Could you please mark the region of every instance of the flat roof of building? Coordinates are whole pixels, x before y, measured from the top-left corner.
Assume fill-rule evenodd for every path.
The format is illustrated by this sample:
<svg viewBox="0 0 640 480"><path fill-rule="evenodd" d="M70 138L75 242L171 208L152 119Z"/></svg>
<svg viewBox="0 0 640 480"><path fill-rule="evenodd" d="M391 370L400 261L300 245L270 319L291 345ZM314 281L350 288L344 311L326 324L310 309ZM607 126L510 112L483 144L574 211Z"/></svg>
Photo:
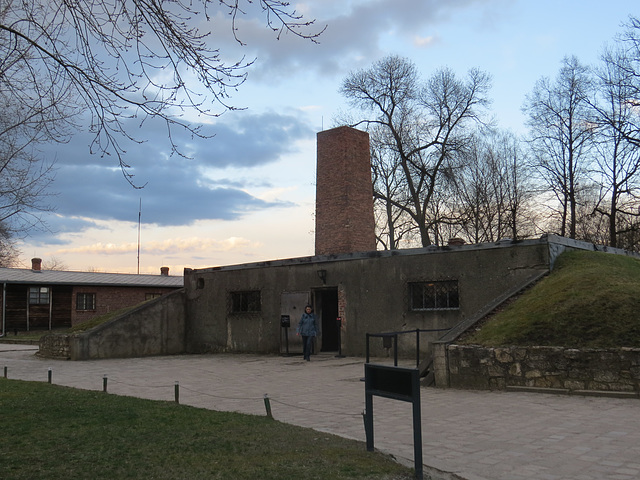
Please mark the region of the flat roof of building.
<svg viewBox="0 0 640 480"><path fill-rule="evenodd" d="M184 286L184 280L183 276L139 274L128 274L93 272L83 272L48 270L40 270L9 268L0 268L0 283L13 284L68 285L120 286L135 287L151 287L180 288Z"/></svg>

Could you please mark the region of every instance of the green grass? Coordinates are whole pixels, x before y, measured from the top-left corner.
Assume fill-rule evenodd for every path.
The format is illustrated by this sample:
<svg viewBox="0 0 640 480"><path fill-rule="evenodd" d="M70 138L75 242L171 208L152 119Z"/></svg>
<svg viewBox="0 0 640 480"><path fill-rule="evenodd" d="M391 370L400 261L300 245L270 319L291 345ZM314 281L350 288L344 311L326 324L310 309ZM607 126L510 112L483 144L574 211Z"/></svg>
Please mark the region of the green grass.
<svg viewBox="0 0 640 480"><path fill-rule="evenodd" d="M0 476L3 480L68 479L172 479L238 479L411 479L412 471L395 463L391 457L378 453L367 452L363 443L278 422L267 417L213 411L164 402L110 395L102 392L85 391L44 383L0 379Z"/></svg>
<svg viewBox="0 0 640 480"><path fill-rule="evenodd" d="M143 303L149 300L145 301L135 305L122 308L109 313L94 317L88 320L82 322L70 328L63 333L79 333L88 330L106 322L118 316L126 313L134 309L139 307Z"/></svg>
<svg viewBox="0 0 640 480"><path fill-rule="evenodd" d="M586 251L569 251L560 256L552 273L503 310L492 317L471 335L465 336L460 343L490 346L521 345L558 346L578 348L599 348L640 347L640 260L631 257Z"/></svg>

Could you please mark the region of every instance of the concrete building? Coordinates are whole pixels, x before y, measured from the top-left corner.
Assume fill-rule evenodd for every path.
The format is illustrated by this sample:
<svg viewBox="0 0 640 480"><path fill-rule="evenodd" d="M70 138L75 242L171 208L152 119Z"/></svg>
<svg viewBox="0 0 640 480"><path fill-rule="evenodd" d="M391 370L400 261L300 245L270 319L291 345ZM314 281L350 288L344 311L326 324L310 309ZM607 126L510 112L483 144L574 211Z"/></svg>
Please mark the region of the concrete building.
<svg viewBox="0 0 640 480"><path fill-rule="evenodd" d="M363 355L367 349L366 333L429 330L421 340L423 350L445 330L476 314L493 301L516 287L525 285L549 270L550 260L548 239L490 245L456 245L395 251L376 251L370 159L368 134L347 126L317 133L316 238L314 257L185 271L187 329L184 346L188 352L236 351L269 353L301 351L301 342L295 334L295 328L306 304L312 304L320 319L320 329L316 349L320 351L341 351L351 355ZM414 348L415 338L401 336L399 349L406 353ZM283 327L281 320L289 318L290 328ZM381 342L376 342L371 348L380 348Z"/></svg>
<svg viewBox="0 0 640 480"><path fill-rule="evenodd" d="M305 306L311 303L319 317L319 332L315 347L316 352L339 352L345 355L384 355L389 353L389 343L374 336L392 332L417 332L398 336L397 352L403 356L418 356L417 360L428 360L432 355L432 345L448 331L452 336L471 325L513 295L542 277L552 269L556 257L566 249L608 249L551 235L523 241L507 240L490 244L466 245L454 238L447 246L376 252L368 135L346 126L318 133L318 161L316 233L316 254L309 257L198 269L184 269L184 292L166 297L149 308L159 309L152 316L143 310L101 327L98 333L88 332L70 342L68 357L76 359L99 358L113 356L171 353L245 352L258 353L301 353L302 345L294 331ZM144 327L145 346L136 345L135 331ZM157 329L145 328L156 317L162 321ZM172 347L154 350L153 345L165 345Z"/></svg>

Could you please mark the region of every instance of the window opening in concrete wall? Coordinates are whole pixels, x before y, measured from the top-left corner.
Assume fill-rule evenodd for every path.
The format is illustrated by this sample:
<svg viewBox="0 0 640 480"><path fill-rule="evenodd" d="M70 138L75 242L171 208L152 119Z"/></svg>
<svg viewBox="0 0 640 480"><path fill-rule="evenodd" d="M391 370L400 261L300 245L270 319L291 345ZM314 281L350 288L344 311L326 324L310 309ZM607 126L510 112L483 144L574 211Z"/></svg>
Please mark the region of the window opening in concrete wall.
<svg viewBox="0 0 640 480"><path fill-rule="evenodd" d="M87 310L96 310L96 293L78 293L76 299L76 310L82 311Z"/></svg>
<svg viewBox="0 0 640 480"><path fill-rule="evenodd" d="M459 309L458 280L448 280L446 281L438 281L416 282L409 283L410 310L415 311L436 310Z"/></svg>
<svg viewBox="0 0 640 480"><path fill-rule="evenodd" d="M261 312L261 296L260 291L240 291L238 292L230 292L231 302L231 313L246 313Z"/></svg>
<svg viewBox="0 0 640 480"><path fill-rule="evenodd" d="M29 304L35 305L38 304L49 304L50 293L50 289L47 287L29 287Z"/></svg>

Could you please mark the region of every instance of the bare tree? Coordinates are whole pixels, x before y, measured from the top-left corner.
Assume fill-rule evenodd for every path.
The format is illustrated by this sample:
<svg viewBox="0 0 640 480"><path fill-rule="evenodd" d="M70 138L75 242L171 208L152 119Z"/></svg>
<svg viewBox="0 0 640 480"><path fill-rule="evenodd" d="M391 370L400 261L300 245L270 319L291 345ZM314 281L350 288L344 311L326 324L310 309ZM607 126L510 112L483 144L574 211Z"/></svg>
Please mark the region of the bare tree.
<svg viewBox="0 0 640 480"><path fill-rule="evenodd" d="M640 149L628 139L634 135L635 125L637 92L633 85L633 66L625 51L619 48L606 50L603 56L603 65L597 72L599 85L597 101L592 102L596 116L595 120L598 126L596 166L592 175L600 190L597 203L594 207L595 212L607 218L608 245L618 247L618 235L625 232L630 225L637 226L637 222L626 222L626 226L622 228L618 221L620 214L627 217L640 216Z"/></svg>
<svg viewBox="0 0 640 480"><path fill-rule="evenodd" d="M534 165L547 186L554 194L560 205L561 217L560 235L576 239L576 214L579 184L587 172L593 128L588 100L591 87L591 80L588 68L580 64L576 56L564 58L558 77L553 81L547 78L540 79L536 84L532 93L528 95L523 108L528 115L528 122Z"/></svg>
<svg viewBox="0 0 640 480"><path fill-rule="evenodd" d="M458 219L461 230L460 236L474 243L510 238L517 240L531 236L535 231L534 210L532 206L533 191L525 157L517 137L513 133L484 129L469 145L466 160L455 176L455 190L451 196L451 216Z"/></svg>
<svg viewBox="0 0 640 480"><path fill-rule="evenodd" d="M37 130L43 123L61 128L61 120L66 118L72 124L78 112L90 116L90 130L94 135L91 151L115 155L129 181L123 140L139 141L127 129L125 120L134 119L141 123L150 118L158 118L166 124L171 146L175 152L178 146L171 140L172 127L179 126L194 134L203 134L182 115L188 112L203 116L216 116L234 108L229 102L229 93L243 83L252 60L226 61L222 51L212 46L212 26L226 21L227 32L240 43L236 22L246 9L255 8L262 10L268 26L279 36L288 33L313 40L321 33L308 31L314 21L306 21L284 0L196 0L192 1L132 0L64 0L53 2L46 0L0 0L0 90L12 104L26 107L31 113L29 120ZM59 132L49 130L50 138L55 138ZM54 125L49 122L51 115L58 120Z"/></svg>
<svg viewBox="0 0 640 480"><path fill-rule="evenodd" d="M378 188L377 193L379 199L411 218L423 247L439 242L436 231L438 207L435 203L441 183L445 181L445 170L450 167L467 142L469 124L480 120L481 109L488 105L487 93L491 82L487 75L477 70L471 70L464 81L457 78L453 72L447 69L438 70L425 83L420 80L415 66L408 59L397 56L389 56L376 63L371 68L351 73L343 82L341 92L355 108L359 109L364 118L353 126L366 125L373 136L377 136L371 143L380 149L379 158L391 159L394 168L385 174L395 174L394 185L403 185L402 189L388 191ZM385 219L393 221L390 215Z"/></svg>
<svg viewBox="0 0 640 480"><path fill-rule="evenodd" d="M376 235L378 244L386 250L400 249L402 244L406 245L410 243L415 226L410 217L406 214L408 198L405 178L401 173L401 163L395 150L388 148L389 142L388 136L389 132L378 126L373 126L370 139L373 189L377 231Z"/></svg>
<svg viewBox="0 0 640 480"><path fill-rule="evenodd" d="M19 253L15 246L10 234L7 232L2 223L0 223L0 267L14 267L18 264L19 258Z"/></svg>
<svg viewBox="0 0 640 480"><path fill-rule="evenodd" d="M49 195L47 188L55 176L51 165L41 161L37 147L49 135L46 131L49 126L46 121L36 125L30 125L29 109L17 107L5 101L0 92L0 101L4 108L0 108L0 252L0 264L14 264L18 253L13 241L35 226L41 226L40 213L51 210L48 200Z"/></svg>
<svg viewBox="0 0 640 480"><path fill-rule="evenodd" d="M42 270L63 271L70 269L62 260L57 257L53 256L47 259L42 262Z"/></svg>
<svg viewBox="0 0 640 480"><path fill-rule="evenodd" d="M624 65L619 65L618 68L623 68L626 73L626 88L629 94L629 100L630 104L633 108L634 115L628 119L624 129L620 129L619 134L628 142L636 147L640 147L640 114L638 110L640 107L640 18L636 17L630 16L627 23L625 32L620 36L618 44L624 60Z"/></svg>
<svg viewBox="0 0 640 480"><path fill-rule="evenodd" d="M244 82L251 60L228 61L211 38L215 25L217 36L227 34L241 44L236 21L250 8L261 10L267 25L278 37L286 32L315 42L321 31L311 31L313 21L307 21L284 0L196 0L192 1L132 0L0 0L0 228L0 247L11 253L11 238L39 223L39 212L49 209L46 199L47 187L53 178L52 161L41 163L38 149L43 143L68 141L73 133L86 124L93 137L90 152L115 156L127 180L135 186L124 155L127 141L142 142L128 130L131 119L141 124L151 119L159 119L167 127L168 147L181 154L171 136L176 126L196 135L207 136L185 116L216 116L234 108L228 94Z"/></svg>

